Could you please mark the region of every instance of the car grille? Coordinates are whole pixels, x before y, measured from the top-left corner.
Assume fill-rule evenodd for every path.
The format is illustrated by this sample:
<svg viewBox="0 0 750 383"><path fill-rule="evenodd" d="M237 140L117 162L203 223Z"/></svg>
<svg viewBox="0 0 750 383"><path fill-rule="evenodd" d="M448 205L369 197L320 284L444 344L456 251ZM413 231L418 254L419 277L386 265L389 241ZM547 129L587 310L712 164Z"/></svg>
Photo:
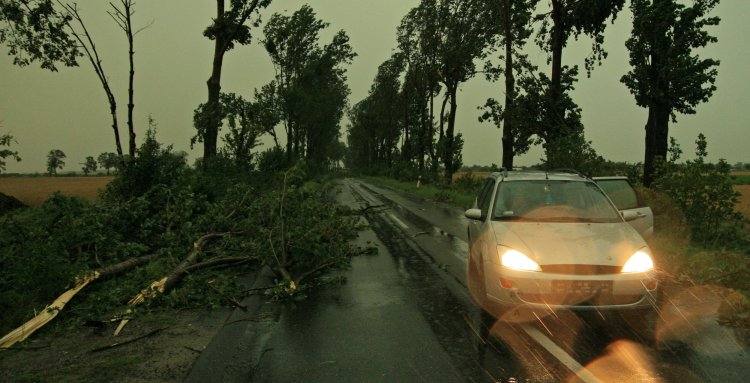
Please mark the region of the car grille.
<svg viewBox="0 0 750 383"><path fill-rule="evenodd" d="M529 303L533 303L553 305L591 306L610 305L623 305L635 303L642 299L643 295L623 295L601 294L596 295L566 294L551 294L529 293L519 293L518 297L524 301Z"/></svg>
<svg viewBox="0 0 750 383"><path fill-rule="evenodd" d="M601 265L575 264L553 264L551 265L541 265L540 267L543 272L558 274L581 275L597 275L616 274L620 273L621 266Z"/></svg>

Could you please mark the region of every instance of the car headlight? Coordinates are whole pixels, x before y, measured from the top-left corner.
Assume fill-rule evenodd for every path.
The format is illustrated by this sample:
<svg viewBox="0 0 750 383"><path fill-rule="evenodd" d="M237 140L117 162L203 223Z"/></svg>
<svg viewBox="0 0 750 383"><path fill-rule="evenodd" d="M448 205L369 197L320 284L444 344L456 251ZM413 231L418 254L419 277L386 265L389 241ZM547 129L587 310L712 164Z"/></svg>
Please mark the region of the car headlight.
<svg viewBox="0 0 750 383"><path fill-rule="evenodd" d="M522 253L516 250L500 246L498 248L500 255L501 265L510 269L522 271L541 271L540 266L534 261Z"/></svg>
<svg viewBox="0 0 750 383"><path fill-rule="evenodd" d="M640 250L636 252L626 261L621 270L622 273L640 273L649 271L654 268L654 264L652 259L650 255L644 250Z"/></svg>

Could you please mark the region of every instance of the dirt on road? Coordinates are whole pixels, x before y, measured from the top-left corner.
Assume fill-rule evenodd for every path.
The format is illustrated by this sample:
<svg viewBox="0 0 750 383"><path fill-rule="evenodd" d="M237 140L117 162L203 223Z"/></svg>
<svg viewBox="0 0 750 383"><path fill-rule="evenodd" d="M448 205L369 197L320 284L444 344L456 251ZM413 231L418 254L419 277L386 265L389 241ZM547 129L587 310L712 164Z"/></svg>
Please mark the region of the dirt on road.
<svg viewBox="0 0 750 383"><path fill-rule="evenodd" d="M51 195L55 192L59 192L65 195L80 197L89 200L97 199L99 191L103 189L114 177L108 176L62 176L58 177L40 176L20 176L18 177L0 177L0 192L14 197L29 206L39 206Z"/></svg>

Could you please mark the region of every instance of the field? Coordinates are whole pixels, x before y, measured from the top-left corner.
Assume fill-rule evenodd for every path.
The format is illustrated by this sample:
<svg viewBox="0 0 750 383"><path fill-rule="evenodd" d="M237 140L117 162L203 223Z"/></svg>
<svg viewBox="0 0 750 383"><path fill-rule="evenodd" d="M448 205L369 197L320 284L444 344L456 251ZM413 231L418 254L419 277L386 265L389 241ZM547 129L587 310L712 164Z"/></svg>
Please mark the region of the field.
<svg viewBox="0 0 750 383"><path fill-rule="evenodd" d="M52 194L57 191L69 196L75 196L90 200L93 200L97 198L99 190L103 189L113 178L109 176L75 177L48 177L44 176L36 177L20 177L0 177L0 192L14 197L26 204L30 206L39 206Z"/></svg>

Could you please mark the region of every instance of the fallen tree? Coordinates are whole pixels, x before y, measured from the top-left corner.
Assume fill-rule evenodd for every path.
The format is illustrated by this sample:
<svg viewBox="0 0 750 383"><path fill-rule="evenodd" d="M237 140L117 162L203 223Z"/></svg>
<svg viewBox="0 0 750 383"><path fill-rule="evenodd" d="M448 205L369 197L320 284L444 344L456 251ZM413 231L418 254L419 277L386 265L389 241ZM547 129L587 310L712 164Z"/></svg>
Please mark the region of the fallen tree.
<svg viewBox="0 0 750 383"><path fill-rule="evenodd" d="M204 247L210 240L228 236L233 233L227 232L224 233L211 233L204 235L194 242L193 247L183 261L168 275L151 283L148 287L142 290L128 302L128 308L113 334L115 336L119 335L123 328L130 320L130 316L133 312L133 308L168 291L176 285L187 275L191 272L206 268L221 265L245 263L252 258L246 257L228 257L211 259L197 264L197 260Z"/></svg>
<svg viewBox="0 0 750 383"><path fill-rule="evenodd" d="M84 288L96 280L107 278L144 264L155 258L155 254L129 259L114 265L95 270L76 280L74 287L64 292L41 312L25 323L0 339L0 348L8 348L18 342L22 341L55 318L58 314L73 297Z"/></svg>

